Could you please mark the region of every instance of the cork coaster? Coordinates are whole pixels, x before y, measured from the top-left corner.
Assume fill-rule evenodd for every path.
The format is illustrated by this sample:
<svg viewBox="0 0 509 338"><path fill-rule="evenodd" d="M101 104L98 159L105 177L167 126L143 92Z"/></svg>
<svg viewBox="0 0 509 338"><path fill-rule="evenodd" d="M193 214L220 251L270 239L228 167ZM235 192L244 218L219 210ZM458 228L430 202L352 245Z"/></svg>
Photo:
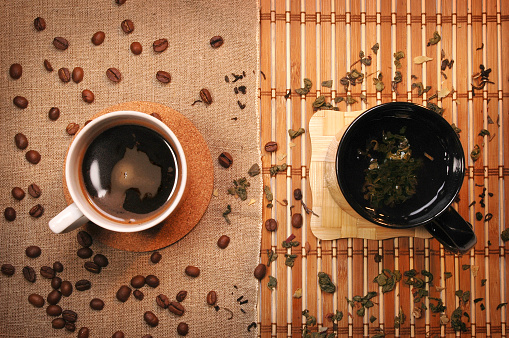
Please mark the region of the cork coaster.
<svg viewBox="0 0 509 338"><path fill-rule="evenodd" d="M137 111L150 114L155 113L159 114L165 124L169 126L179 140L185 152L188 169L188 178L186 190L179 207L165 221L154 227L140 232L124 233L116 232L104 229L90 222L86 225L86 229L94 238L107 245L122 250L140 252L153 251L173 244L189 233L200 220L208 207L212 195L214 178L213 173L214 172L211 155L205 139L191 121L181 114L174 110L158 103L137 101L118 104L105 109L92 117L92 119L111 112L125 110ZM63 181L66 203L71 204L72 200L67 189L64 175Z"/></svg>

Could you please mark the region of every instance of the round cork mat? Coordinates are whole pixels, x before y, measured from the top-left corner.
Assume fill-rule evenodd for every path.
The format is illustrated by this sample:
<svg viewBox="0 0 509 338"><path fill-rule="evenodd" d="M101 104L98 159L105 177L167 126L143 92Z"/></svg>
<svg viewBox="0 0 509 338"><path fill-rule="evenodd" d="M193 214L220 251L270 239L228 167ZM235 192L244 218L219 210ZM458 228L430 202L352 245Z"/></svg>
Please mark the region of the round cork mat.
<svg viewBox="0 0 509 338"><path fill-rule="evenodd" d="M131 110L150 114L155 113L159 114L163 122L170 127L181 143L186 157L188 169L188 177L186 191L178 208L163 222L149 229L138 232L125 233L111 231L100 227L90 222L86 225L86 229L94 238L107 245L122 250L140 252L153 251L173 244L189 233L200 220L208 207L212 194L214 180L212 158L205 140L198 130L189 119L169 107L153 102L134 101L119 104L107 108L92 117L92 119L111 112L125 110ZM67 188L64 175L63 181L66 203L71 204L72 200Z"/></svg>

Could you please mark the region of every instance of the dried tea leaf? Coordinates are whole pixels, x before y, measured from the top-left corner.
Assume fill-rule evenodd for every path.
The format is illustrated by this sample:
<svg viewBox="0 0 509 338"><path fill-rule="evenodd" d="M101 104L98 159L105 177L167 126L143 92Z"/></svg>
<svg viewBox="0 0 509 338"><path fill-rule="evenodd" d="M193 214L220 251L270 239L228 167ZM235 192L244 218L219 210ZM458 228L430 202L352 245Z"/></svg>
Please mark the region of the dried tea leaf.
<svg viewBox="0 0 509 338"><path fill-rule="evenodd" d="M319 272L318 274L319 282L320 289L324 292L330 293L334 293L336 291L336 287L332 282L329 275L323 272Z"/></svg>
<svg viewBox="0 0 509 338"><path fill-rule="evenodd" d="M354 104L358 102L356 99L352 98L352 96L351 95L347 95L346 99L345 101L347 105L349 105Z"/></svg>
<svg viewBox="0 0 509 338"><path fill-rule="evenodd" d="M271 249L272 250L267 249L267 257L268 255L267 267L269 267L271 263L275 261L276 260L278 256L276 252L275 254L275 251Z"/></svg>
<svg viewBox="0 0 509 338"><path fill-rule="evenodd" d="M480 269L480 267L476 265L473 265L471 268L472 274L474 278L477 277L479 269Z"/></svg>
<svg viewBox="0 0 509 338"><path fill-rule="evenodd" d="M334 101L336 104L341 102L345 100L344 99L343 97L335 97Z"/></svg>
<svg viewBox="0 0 509 338"><path fill-rule="evenodd" d="M401 325L404 324L405 320L406 320L406 316L403 312L402 308L400 308L398 316L395 316L394 321L394 327L396 328L400 328Z"/></svg>
<svg viewBox="0 0 509 338"><path fill-rule="evenodd" d="M393 81L394 83L398 83L402 82L402 73L400 71L396 71L395 74Z"/></svg>
<svg viewBox="0 0 509 338"><path fill-rule="evenodd" d="M377 319L377 317L376 317L372 315L371 315L369 320L371 324L372 323L375 322Z"/></svg>
<svg viewBox="0 0 509 338"><path fill-rule="evenodd" d="M267 287L271 290L273 290L277 285L277 279L275 277L271 276L269 276L269 281L267 285Z"/></svg>
<svg viewBox="0 0 509 338"><path fill-rule="evenodd" d="M264 188L264 190L266 197L269 202L273 201L273 195L269 186L267 185L265 185Z"/></svg>
<svg viewBox="0 0 509 338"><path fill-rule="evenodd" d="M500 236L502 241L505 242L509 241L509 228L507 228L502 231Z"/></svg>
<svg viewBox="0 0 509 338"><path fill-rule="evenodd" d="M468 264L463 264L462 267L463 272L464 271L470 269L470 265Z"/></svg>
<svg viewBox="0 0 509 338"><path fill-rule="evenodd" d="M432 38L430 38L427 44L427 46L434 45L438 43L441 39L441 38L440 34L436 31L435 31Z"/></svg>
<svg viewBox="0 0 509 338"><path fill-rule="evenodd" d="M328 88L332 88L333 82L333 80L326 80L328 81L324 81L320 84L324 87Z"/></svg>
<svg viewBox="0 0 509 338"><path fill-rule="evenodd" d="M376 44L372 46L371 49L375 55L378 53L379 47L379 43L377 42L378 43L374 43Z"/></svg>
<svg viewBox="0 0 509 338"><path fill-rule="evenodd" d="M222 215L227 223L227 224L231 224L231 222L228 216L231 212L231 207L228 203L227 208L223 213Z"/></svg>
<svg viewBox="0 0 509 338"><path fill-rule="evenodd" d="M233 181L234 187L229 188L228 190L228 194L232 195L237 196L243 201L247 199L247 189L250 185L250 183L248 182L246 177L244 177Z"/></svg>
<svg viewBox="0 0 509 338"><path fill-rule="evenodd" d="M439 91L437 95L438 95L438 99L441 99L446 97L452 92L447 88L445 87L443 88Z"/></svg>
<svg viewBox="0 0 509 338"><path fill-rule="evenodd" d="M479 133L478 135L482 137L487 136L491 136L490 132L486 129L482 129Z"/></svg>
<svg viewBox="0 0 509 338"><path fill-rule="evenodd" d="M442 48L441 53L441 60L443 60L444 59L446 55L444 50Z"/></svg>
<svg viewBox="0 0 509 338"><path fill-rule="evenodd" d="M252 165L248 171L248 175L251 177L258 176L256 175L260 174L260 168L258 163L256 163Z"/></svg>
<svg viewBox="0 0 509 338"><path fill-rule="evenodd" d="M256 200L254 199L250 199L250 202L249 200L248 205L252 205L256 203Z"/></svg>
<svg viewBox="0 0 509 338"><path fill-rule="evenodd" d="M308 78L304 78L303 80L304 84L304 88L308 89L309 91L312 87L312 81Z"/></svg>
<svg viewBox="0 0 509 338"><path fill-rule="evenodd" d="M300 299L302 296L302 290L301 288L297 288L294 293L293 296L293 298Z"/></svg>
<svg viewBox="0 0 509 338"><path fill-rule="evenodd" d="M325 96L322 95L316 98L316 99L312 104L314 108L318 108L322 107L325 103Z"/></svg>
<svg viewBox="0 0 509 338"><path fill-rule="evenodd" d="M295 92L300 95L305 95L309 93L309 90L305 88L299 88L295 89Z"/></svg>
<svg viewBox="0 0 509 338"><path fill-rule="evenodd" d="M454 130L458 136L459 137L460 135L459 134L461 133L461 129L456 126L455 123L452 123L451 126Z"/></svg>
<svg viewBox="0 0 509 338"><path fill-rule="evenodd" d="M498 304L496 310L498 310L507 305L507 302L502 303Z"/></svg>
<svg viewBox="0 0 509 338"><path fill-rule="evenodd" d="M428 102L426 107L429 109L442 116L445 109L433 103L429 102Z"/></svg>
<svg viewBox="0 0 509 338"><path fill-rule="evenodd" d="M295 131L296 130L289 129L288 132L289 135L292 140L306 132L304 128L299 128L299 129Z"/></svg>
<svg viewBox="0 0 509 338"><path fill-rule="evenodd" d="M403 51L399 51L393 54L393 55L396 60L399 60L405 57L405 53Z"/></svg>
<svg viewBox="0 0 509 338"><path fill-rule="evenodd" d="M444 325L448 323L449 323L449 319L446 314L442 314L440 317L440 323Z"/></svg>
<svg viewBox="0 0 509 338"><path fill-rule="evenodd" d="M425 62L428 62L433 60L433 58L426 56L422 55L424 56L418 56L414 58L414 63L417 64L421 64Z"/></svg>
<svg viewBox="0 0 509 338"><path fill-rule="evenodd" d="M285 259L286 257L285 264L286 265L290 267L292 267L294 266L295 258L297 258L297 255L293 254L285 254Z"/></svg>
<svg viewBox="0 0 509 338"><path fill-rule="evenodd" d="M213 191L213 195L214 197L218 197L219 194L218 189L214 189Z"/></svg>
<svg viewBox="0 0 509 338"><path fill-rule="evenodd" d="M478 160L480 158L481 154L481 150L479 146L479 145L476 144L470 154L471 157L474 162Z"/></svg>
<svg viewBox="0 0 509 338"><path fill-rule="evenodd" d="M271 167L269 171L270 171L271 176L275 176L277 173L283 171L287 169L287 165L288 164L284 163L280 165L276 165L272 166Z"/></svg>

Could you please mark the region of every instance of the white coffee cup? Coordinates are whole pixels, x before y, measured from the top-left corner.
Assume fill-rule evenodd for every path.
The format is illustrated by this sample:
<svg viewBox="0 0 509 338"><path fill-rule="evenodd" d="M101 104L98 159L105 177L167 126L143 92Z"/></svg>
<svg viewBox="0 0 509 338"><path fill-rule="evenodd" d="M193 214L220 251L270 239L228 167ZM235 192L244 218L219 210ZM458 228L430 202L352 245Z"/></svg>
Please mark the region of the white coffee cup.
<svg viewBox="0 0 509 338"><path fill-rule="evenodd" d="M65 168L65 178L68 190L73 201L74 202L49 221L49 228L56 233L68 232L79 227L89 221L106 229L119 232L134 232L148 229L164 221L178 206L181 201L185 191L187 180L187 166L185 154L179 140L168 126L158 119L148 114L134 111L116 111L100 116L89 123L80 130L72 142L68 151ZM96 138L110 128L125 125L134 125L148 128L160 135L172 147L175 165L175 176L173 187L165 202L155 210L138 218L129 217L125 218L114 216L104 211L94 202L94 198L87 191L82 173L83 160L88 147Z"/></svg>

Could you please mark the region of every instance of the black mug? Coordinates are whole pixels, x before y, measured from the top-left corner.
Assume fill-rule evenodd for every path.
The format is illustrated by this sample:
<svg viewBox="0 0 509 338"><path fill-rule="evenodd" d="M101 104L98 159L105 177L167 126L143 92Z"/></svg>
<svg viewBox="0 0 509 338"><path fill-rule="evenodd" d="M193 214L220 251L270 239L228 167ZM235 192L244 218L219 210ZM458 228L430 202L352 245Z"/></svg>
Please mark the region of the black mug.
<svg viewBox="0 0 509 338"><path fill-rule="evenodd" d="M341 192L348 203L360 216L378 225L390 228L408 228L423 225L447 250L457 253L464 253L471 249L477 241L475 234L470 223L464 220L451 206L461 188L465 174L465 161L463 148L456 133L449 123L438 114L422 106L406 102L391 102L372 107L361 114L347 127L341 138L336 155L336 175ZM372 140L380 139L383 133L399 134L402 129L409 142L413 158L421 158L423 165L418 169L415 193L408 199L398 204L374 208L366 198L364 188L366 171L370 164L370 159L362 155L362 152Z"/></svg>

